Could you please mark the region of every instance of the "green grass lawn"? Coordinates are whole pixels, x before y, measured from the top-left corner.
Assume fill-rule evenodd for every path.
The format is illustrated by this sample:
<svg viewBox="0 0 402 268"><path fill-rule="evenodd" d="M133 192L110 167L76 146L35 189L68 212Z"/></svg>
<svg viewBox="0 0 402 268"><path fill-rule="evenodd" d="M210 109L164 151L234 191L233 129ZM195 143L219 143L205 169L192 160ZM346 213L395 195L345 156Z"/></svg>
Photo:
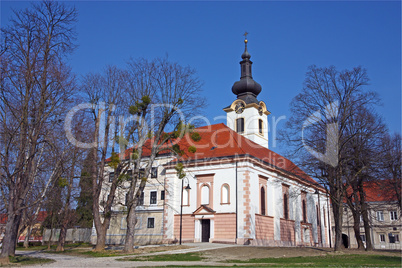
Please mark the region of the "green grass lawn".
<svg viewBox="0 0 402 268"><path fill-rule="evenodd" d="M330 255L322 256L300 257L278 258L251 259L247 261L234 260L228 261L234 263L244 263L263 264L263 266L299 267L313 266L318 267L401 267L401 257L395 256L352 254L353 255L348 255Z"/></svg>
<svg viewBox="0 0 402 268"><path fill-rule="evenodd" d="M18 255L17 255L13 257L11 255L9 258L10 264L4 266L17 266L32 265L41 264L50 263L54 262L54 260L43 258L38 258L26 256Z"/></svg>
<svg viewBox="0 0 402 268"><path fill-rule="evenodd" d="M73 253L76 253L82 255L93 257L108 257L123 256L134 255L137 253L126 254L121 251L113 251L109 250L105 251L78 251L78 250Z"/></svg>
<svg viewBox="0 0 402 268"><path fill-rule="evenodd" d="M246 261L242 260L235 260L223 261L227 263L233 263L233 266L238 266L235 264L246 264L246 266L259 267L401 267L401 257L395 256L374 255L356 254L350 255L346 254L342 255L335 255L329 254L325 256L297 257L269 258L251 259ZM206 259L202 257L202 253L194 252L195 253L177 254L168 254L148 256L140 256L133 258L118 259L121 261L205 261ZM179 266L182 267L205 267L203 266Z"/></svg>
<svg viewBox="0 0 402 268"><path fill-rule="evenodd" d="M153 255L149 256L139 256L134 258L130 258L118 259L120 261L171 261L201 261L205 259L203 258L202 258L201 254L197 252L192 252L194 253L174 254Z"/></svg>

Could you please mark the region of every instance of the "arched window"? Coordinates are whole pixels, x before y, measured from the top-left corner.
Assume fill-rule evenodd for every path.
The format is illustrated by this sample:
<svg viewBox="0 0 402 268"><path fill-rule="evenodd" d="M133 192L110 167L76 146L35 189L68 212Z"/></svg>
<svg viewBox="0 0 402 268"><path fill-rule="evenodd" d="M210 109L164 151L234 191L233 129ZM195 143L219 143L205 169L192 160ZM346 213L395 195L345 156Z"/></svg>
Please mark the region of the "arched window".
<svg viewBox="0 0 402 268"><path fill-rule="evenodd" d="M258 121L259 125L259 134L262 135L263 135L263 122L260 118Z"/></svg>
<svg viewBox="0 0 402 268"><path fill-rule="evenodd" d="M221 204L228 204L230 203L229 192L229 186L228 184L224 184L223 186L222 184L221 195Z"/></svg>
<svg viewBox="0 0 402 268"><path fill-rule="evenodd" d="M287 194L284 194L283 197L283 202L284 214L284 218L287 219L289 218L288 207L288 198Z"/></svg>
<svg viewBox="0 0 402 268"><path fill-rule="evenodd" d="M189 206L189 189L183 189L183 206Z"/></svg>
<svg viewBox="0 0 402 268"><path fill-rule="evenodd" d="M265 198L265 191L264 187L261 187L260 194L261 206L260 204L261 210L261 215L266 215Z"/></svg>
<svg viewBox="0 0 402 268"><path fill-rule="evenodd" d="M302 202L302 208L303 218L303 222L306 223L307 221L307 215L306 206L306 202L304 199Z"/></svg>
<svg viewBox="0 0 402 268"><path fill-rule="evenodd" d="M201 191L201 205L205 205L209 204L209 187L207 185L203 185L205 186L202 186Z"/></svg>
<svg viewBox="0 0 402 268"><path fill-rule="evenodd" d="M237 119L236 120L236 132L239 133L243 133L244 131L244 118L239 118Z"/></svg>

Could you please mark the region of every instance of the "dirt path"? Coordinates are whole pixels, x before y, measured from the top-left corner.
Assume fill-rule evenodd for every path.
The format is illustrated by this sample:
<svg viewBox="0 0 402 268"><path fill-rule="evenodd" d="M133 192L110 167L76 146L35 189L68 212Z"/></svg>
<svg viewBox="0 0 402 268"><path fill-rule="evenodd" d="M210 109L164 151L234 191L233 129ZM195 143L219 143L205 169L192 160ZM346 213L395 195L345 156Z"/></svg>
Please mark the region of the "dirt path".
<svg viewBox="0 0 402 268"><path fill-rule="evenodd" d="M346 250L342 252L333 253L332 249L322 248L299 248L293 247L289 248L269 247L262 247L244 246L221 244L197 243L184 244L189 248L179 249L172 247L173 250L141 254L133 256L105 257L86 257L61 254L55 254L43 253L39 251L21 251L17 253L34 257L39 257L53 259L54 263L40 265L46 267L137 267L155 266L159 267L168 265L175 266L183 265L194 266L196 265L219 266L247 265L248 264L230 263L224 261L229 260L245 260L255 258L270 258L308 256L317 256L331 254L371 254L393 256L401 256L401 252L374 251L368 252L357 250ZM118 259L130 257L169 254L179 254L199 251L205 259L204 261L179 262L181 261L167 262L130 261L119 261Z"/></svg>
<svg viewBox="0 0 402 268"><path fill-rule="evenodd" d="M53 263L40 265L44 267L138 267L155 266L178 265L206 265L206 262L155 262L141 261L137 262L133 261L118 261L118 260L129 256L109 257L87 257L63 254L57 253L59 254L44 253L40 251L18 251L17 254L25 255L33 257L48 258L56 261ZM221 244L195 243L184 244L190 248L178 249L168 251L139 254L132 257L141 256L168 254L180 254L192 252L198 252L210 250L211 251L235 246L236 245ZM217 266L226 265L214 261L207 261L208 265ZM24 266L27 267L38 267L37 265L35 266Z"/></svg>

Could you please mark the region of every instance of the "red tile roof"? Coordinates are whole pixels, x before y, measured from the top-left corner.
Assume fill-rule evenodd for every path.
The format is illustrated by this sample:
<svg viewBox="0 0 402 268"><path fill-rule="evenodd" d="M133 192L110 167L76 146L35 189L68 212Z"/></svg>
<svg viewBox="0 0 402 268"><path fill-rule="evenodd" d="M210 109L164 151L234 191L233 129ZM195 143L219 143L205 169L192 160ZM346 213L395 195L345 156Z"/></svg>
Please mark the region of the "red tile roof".
<svg viewBox="0 0 402 268"><path fill-rule="evenodd" d="M37 216L37 217L35 221L36 223L40 223L44 221L47 215L47 212L45 211L40 211ZM6 224L7 220L7 218L8 218L6 213L2 213L4 214L0 214L0 224Z"/></svg>
<svg viewBox="0 0 402 268"><path fill-rule="evenodd" d="M363 186L366 196L366 201L369 202L381 202L398 201L395 193L395 189L391 189L394 187L390 180L379 180L375 181L371 181L365 182Z"/></svg>
<svg viewBox="0 0 402 268"><path fill-rule="evenodd" d="M200 141L196 142L191 139L189 134L185 135L178 143L184 152L184 153L180 160L186 162L225 159L225 158L238 157L246 155L271 166L275 169L294 175L307 182L317 185L318 183L306 174L292 162L286 158L248 139L237 133L222 123L196 128L195 131L199 133L201 137ZM192 153L187 150L191 146L196 147L196 152Z"/></svg>
<svg viewBox="0 0 402 268"><path fill-rule="evenodd" d="M170 164L174 164L178 161L188 163L195 163L201 161L209 161L242 157L246 156L268 165L277 171L286 173L295 176L304 182L318 186L317 182L305 173L292 162L286 158L248 139L237 133L222 123L197 128L193 131L200 133L201 138L198 142L194 141L190 138L191 134L187 134L181 139L176 141L179 145L181 150L184 152L180 159L173 160ZM152 142L148 139L143 148L143 156L149 156ZM133 149L131 148L125 151L125 158L128 159ZM191 146L196 147L196 152L192 153L187 149ZM167 149L160 154L169 153Z"/></svg>

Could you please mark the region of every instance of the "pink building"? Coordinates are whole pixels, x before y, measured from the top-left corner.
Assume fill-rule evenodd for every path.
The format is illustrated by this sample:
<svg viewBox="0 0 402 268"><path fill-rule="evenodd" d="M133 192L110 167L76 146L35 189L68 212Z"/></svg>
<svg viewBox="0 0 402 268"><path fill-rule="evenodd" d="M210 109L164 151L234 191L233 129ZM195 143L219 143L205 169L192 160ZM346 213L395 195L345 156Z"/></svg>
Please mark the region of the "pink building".
<svg viewBox="0 0 402 268"><path fill-rule="evenodd" d="M218 124L206 126L195 129L202 137L197 143L186 136L178 142L185 154L177 159L168 154L158 156L152 166L152 171L137 209L136 237L138 244L147 244L179 241L181 236L183 242L216 242L260 245L283 246L316 245L329 246L330 223L327 221L329 209L328 199L323 188L288 159L268 149L268 118L269 112L265 103L257 99L262 87L251 78L252 64L245 39L245 50L242 56L240 81L233 83L232 92L237 96L232 103L224 109L227 115L227 124ZM106 241L112 244L123 244L126 227L124 200L126 192L123 184L116 198L116 203ZM186 177L182 180L178 179L175 167L179 161L185 167ZM196 150L189 150L190 146L194 146ZM111 171L108 178L114 178ZM107 189L103 194L107 196Z"/></svg>
<svg viewBox="0 0 402 268"><path fill-rule="evenodd" d="M164 165L166 193L164 211L164 224L163 237L165 241L180 240L180 216L182 215L182 240L186 242L219 242L258 245L284 246L311 245L329 246L328 199L323 188L290 161L268 149L268 118L269 112L265 103L256 99L262 87L252 79L250 55L247 50L247 40L245 40L245 50L242 56L240 81L233 83L232 92L238 97L224 110L227 114L227 125L219 124L196 128L203 138L197 143L186 137L180 141L180 146L186 153L180 160L174 159ZM177 178L175 166L179 160L185 166L187 176L183 182ZM198 149L194 154L186 151L191 145ZM181 215L181 203L183 195L183 206Z"/></svg>

